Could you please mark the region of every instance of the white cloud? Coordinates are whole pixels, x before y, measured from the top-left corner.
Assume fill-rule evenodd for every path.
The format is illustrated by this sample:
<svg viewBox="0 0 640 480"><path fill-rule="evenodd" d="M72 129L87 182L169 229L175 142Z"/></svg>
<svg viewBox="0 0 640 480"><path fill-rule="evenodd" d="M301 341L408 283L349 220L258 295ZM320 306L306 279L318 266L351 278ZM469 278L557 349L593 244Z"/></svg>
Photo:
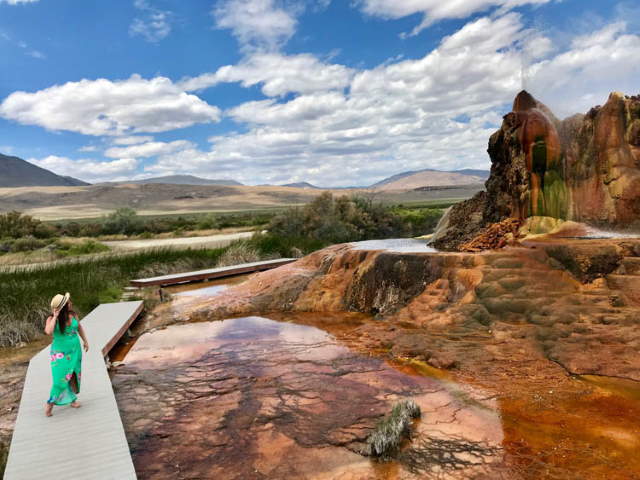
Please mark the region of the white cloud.
<svg viewBox="0 0 640 480"><path fill-rule="evenodd" d="M134 0L134 6L141 11L142 16L134 18L129 28L129 35L134 36L139 35L149 42L154 43L158 42L170 34L172 28L171 24L173 15L171 11L166 11L153 7L147 0Z"/></svg>
<svg viewBox="0 0 640 480"><path fill-rule="evenodd" d="M138 160L131 158L126 158L102 162L86 159L73 160L69 158L52 155L42 159L29 158L29 162L63 176L70 176L90 182L97 182L109 180L118 177L124 177L132 175L138 167Z"/></svg>
<svg viewBox="0 0 640 480"><path fill-rule="evenodd" d="M150 136L125 136L123 137L119 137L113 138L112 143L119 145L132 145L142 143L150 142L154 140L154 137Z"/></svg>
<svg viewBox="0 0 640 480"><path fill-rule="evenodd" d="M287 56L277 53L257 53L243 60L240 64L223 66L214 73L208 73L192 78L185 79L179 83L180 87L188 91L200 90L221 83L240 82L243 87L250 87L262 83L262 92L267 96L281 96L291 92L304 94L337 89L343 89L348 86L355 71L342 65L324 63L311 54L302 54Z"/></svg>
<svg viewBox="0 0 640 480"><path fill-rule="evenodd" d="M398 61L352 74L349 88L303 93L285 101L274 98L244 103L225 112L233 120L248 127L248 132L212 137L210 151L189 148L161 157L145 171L157 174L173 174L185 171L204 176L216 175L234 178L245 183L280 183L303 180L322 185L366 185L398 171L426 168L452 169L470 167L488 168L487 142L525 80L532 93L551 107L565 114L562 105L574 108L569 112L582 111L605 100L609 90L627 85L626 91L632 92L640 71L640 65L628 60L640 57L640 36L627 34L623 24L614 24L576 40L564 50L556 52L551 41L538 32L525 28L520 15L511 13L498 17L477 19L443 40L437 48L419 59ZM295 91L291 86L280 90L270 90L270 94ZM523 61L529 64L526 79L522 75ZM256 76L265 84L266 76ZM597 98L588 97L595 90Z"/></svg>
<svg viewBox="0 0 640 480"><path fill-rule="evenodd" d="M40 0L0 0L0 3L6 3L9 5L16 5L32 3L39 1Z"/></svg>
<svg viewBox="0 0 640 480"><path fill-rule="evenodd" d="M183 140L178 140L169 143L161 142L151 142L128 146L126 147L115 147L107 149L104 153L106 157L115 158L137 158L141 157L145 158L160 155L165 155L180 150L184 150L188 148L193 148L193 143Z"/></svg>
<svg viewBox="0 0 640 480"><path fill-rule="evenodd" d="M0 105L0 116L23 124L38 125L51 130L65 130L91 135L111 135L116 136L144 132L161 132L190 126L199 123L217 122L220 117L219 109L206 103L196 96L187 94L166 78L158 77L148 80L134 74L130 79L119 81L111 81L106 79L84 80L54 86L34 93L22 92L15 92L8 96Z"/></svg>
<svg viewBox="0 0 640 480"><path fill-rule="evenodd" d="M78 149L79 152L95 152L99 150L98 147L97 147L93 145L86 145L88 146L84 146Z"/></svg>
<svg viewBox="0 0 640 480"><path fill-rule="evenodd" d="M640 74L640 63L628 60L640 57L640 35L628 33L626 22L616 22L589 34L576 37L573 41L569 50L534 64L529 68L525 79L526 87L534 92L539 92L540 97L560 116L566 116L579 112L584 112L591 107L604 102L611 91L616 90L631 94L637 93Z"/></svg>
<svg viewBox="0 0 640 480"><path fill-rule="evenodd" d="M274 50L287 41L294 34L297 22L295 18L297 10L290 5L288 9L278 6L275 0L221 0L213 10L216 27L222 29L230 29L245 50L261 49Z"/></svg>
<svg viewBox="0 0 640 480"><path fill-rule="evenodd" d="M28 50L27 53L27 55L37 59L45 59L46 57L43 53L37 50Z"/></svg>
<svg viewBox="0 0 640 480"><path fill-rule="evenodd" d="M15 40L5 32L0 32L0 38L13 44L23 50L25 54L34 58L39 59L44 59L46 58L45 54L40 51L31 48L25 41L19 40ZM0 3L2 3L2 0L0 0Z"/></svg>
<svg viewBox="0 0 640 480"><path fill-rule="evenodd" d="M538 5L547 3L554 0L430 0L359 0L359 4L364 12L371 15L389 19L396 19L419 13L423 14L423 20L411 33L415 34L437 21L450 18L466 18L475 13L486 11L492 8L499 7L502 14L510 9L529 4Z"/></svg>

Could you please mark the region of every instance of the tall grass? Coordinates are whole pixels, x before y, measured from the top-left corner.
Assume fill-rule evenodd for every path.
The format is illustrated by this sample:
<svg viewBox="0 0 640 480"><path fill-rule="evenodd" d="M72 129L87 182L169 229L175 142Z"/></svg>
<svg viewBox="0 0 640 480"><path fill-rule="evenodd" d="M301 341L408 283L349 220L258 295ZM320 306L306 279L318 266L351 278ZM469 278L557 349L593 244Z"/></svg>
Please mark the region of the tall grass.
<svg viewBox="0 0 640 480"><path fill-rule="evenodd" d="M49 300L57 293L71 292L74 306L79 313L84 315L101 303L118 301L124 286L133 278L143 275L152 275L206 268L215 266L225 249L204 249L182 250L159 249L120 256L116 255L92 259L84 262L73 262L10 272L0 272L0 346L10 346L30 340L42 331L45 319L49 312Z"/></svg>
<svg viewBox="0 0 640 480"><path fill-rule="evenodd" d="M269 234L256 234L251 239L238 241L224 248L210 249L197 248L184 250L170 249L147 250L131 253L110 255L41 266L36 264L27 270L0 271L0 348L30 341L42 332L45 320L49 313L49 301L57 293L71 292L75 310L81 315L85 315L101 303L119 301L123 288L132 279L255 261L268 258L298 256L297 251L306 254L323 247L325 243L303 238L286 238Z"/></svg>

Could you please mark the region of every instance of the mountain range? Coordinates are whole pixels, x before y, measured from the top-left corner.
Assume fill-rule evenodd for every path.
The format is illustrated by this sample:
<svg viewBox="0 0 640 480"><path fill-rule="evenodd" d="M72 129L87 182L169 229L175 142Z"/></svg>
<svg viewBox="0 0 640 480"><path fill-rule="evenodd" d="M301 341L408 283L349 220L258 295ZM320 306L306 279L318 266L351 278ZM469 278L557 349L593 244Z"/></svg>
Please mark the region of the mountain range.
<svg viewBox="0 0 640 480"><path fill-rule="evenodd" d="M39 186L85 186L90 184L72 177L61 176L14 156L9 156L0 154L0 187L16 187Z"/></svg>
<svg viewBox="0 0 640 480"><path fill-rule="evenodd" d="M403 172L387 178L367 187L351 187L355 189L369 188L383 191L406 190L414 190L427 187L436 187L470 185L482 184L489 176L489 171L469 169L453 171L442 171L430 169ZM17 157L0 154L0 187L51 186L86 186L91 184L74 178L58 175L48 170L39 167ZM121 182L105 182L100 185L116 185L128 183L137 184L207 185L234 186L243 186L243 184L232 179L209 179L188 175L174 175ZM286 187L308 189L321 189L305 181L280 185Z"/></svg>
<svg viewBox="0 0 640 480"><path fill-rule="evenodd" d="M477 170L442 171L430 169L425 169L421 170L404 172L394 175L372 185L370 188L387 191L394 190L412 190L427 187L434 187L455 186L475 184L482 184L489 176L489 171Z"/></svg>
<svg viewBox="0 0 640 480"><path fill-rule="evenodd" d="M105 182L105 184L162 184L185 185L212 185L235 186L243 186L243 184L237 181L230 179L210 179L188 175L173 175L171 176L154 177L140 180L136 180L117 182Z"/></svg>

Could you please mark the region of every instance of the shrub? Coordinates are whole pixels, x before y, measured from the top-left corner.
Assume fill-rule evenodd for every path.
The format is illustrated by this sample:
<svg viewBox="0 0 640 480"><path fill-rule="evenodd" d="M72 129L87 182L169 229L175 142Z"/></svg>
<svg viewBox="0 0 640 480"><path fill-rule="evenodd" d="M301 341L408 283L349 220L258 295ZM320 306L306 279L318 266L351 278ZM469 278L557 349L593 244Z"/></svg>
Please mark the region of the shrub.
<svg viewBox="0 0 640 480"><path fill-rule="evenodd" d="M124 234L129 235L135 233L139 228L139 220L137 214L133 209L126 207L118 209L104 218L103 223L103 233L108 234Z"/></svg>
<svg viewBox="0 0 640 480"><path fill-rule="evenodd" d="M39 249L44 247L49 243L31 236L27 236L25 237L16 239L12 242L11 247L11 253L22 252L27 252Z"/></svg>
<svg viewBox="0 0 640 480"><path fill-rule="evenodd" d="M313 238L296 236L284 236L271 233L255 233L247 243L265 256L296 257L300 256L300 253L307 254L325 247L327 243Z"/></svg>
<svg viewBox="0 0 640 480"><path fill-rule="evenodd" d="M389 459L398 453L402 441L410 436L412 420L421 416L421 411L419 406L412 400L406 400L395 404L390 415L383 418L376 426L375 430L369 437L367 441L369 455L385 460Z"/></svg>
<svg viewBox="0 0 640 480"><path fill-rule="evenodd" d="M49 238L55 229L51 229L51 227L43 224L40 220L35 219L28 215L24 215L17 211L13 211L0 215L0 238L19 238L27 236L31 236L39 238Z"/></svg>
<svg viewBox="0 0 640 480"><path fill-rule="evenodd" d="M208 214L197 222L196 227L197 229L204 230L215 229L219 228L219 224L218 220L214 214Z"/></svg>
<svg viewBox="0 0 640 480"><path fill-rule="evenodd" d="M63 256L73 256L98 253L109 251L109 247L92 239L79 242L58 241L56 244L57 253Z"/></svg>
<svg viewBox="0 0 640 480"><path fill-rule="evenodd" d="M261 256L259 252L249 244L246 242L236 242L227 248L218 261L217 266L221 267L241 264L246 263L256 262L260 260Z"/></svg>
<svg viewBox="0 0 640 480"><path fill-rule="evenodd" d="M352 197L345 196L335 197L326 191L304 207L291 209L273 219L268 227L270 233L282 237L312 238L325 244L342 243L363 240L422 235L431 232L442 214L441 209L419 209L415 210L389 208L368 198L356 196Z"/></svg>
<svg viewBox="0 0 640 480"><path fill-rule="evenodd" d="M362 235L358 224L361 224L366 212L359 210L357 204L345 196L336 198L328 191L315 198L310 204L302 208L291 209L273 219L268 228L270 233L283 237L309 237L325 243L340 243L358 240Z"/></svg>

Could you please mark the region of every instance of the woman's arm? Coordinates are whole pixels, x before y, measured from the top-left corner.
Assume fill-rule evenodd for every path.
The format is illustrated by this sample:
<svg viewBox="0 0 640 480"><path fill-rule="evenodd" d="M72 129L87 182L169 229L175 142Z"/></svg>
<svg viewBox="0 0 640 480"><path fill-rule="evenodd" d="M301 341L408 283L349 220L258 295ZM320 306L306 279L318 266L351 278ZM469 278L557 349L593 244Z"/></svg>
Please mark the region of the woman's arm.
<svg viewBox="0 0 640 480"><path fill-rule="evenodd" d="M84 331L81 324L78 321L78 332L81 338L82 338L84 350L86 352L88 352L89 348L89 344Z"/></svg>
<svg viewBox="0 0 640 480"><path fill-rule="evenodd" d="M45 326L45 333L48 335L52 335L54 331L58 315L58 310L55 310L53 314L47 318Z"/></svg>

